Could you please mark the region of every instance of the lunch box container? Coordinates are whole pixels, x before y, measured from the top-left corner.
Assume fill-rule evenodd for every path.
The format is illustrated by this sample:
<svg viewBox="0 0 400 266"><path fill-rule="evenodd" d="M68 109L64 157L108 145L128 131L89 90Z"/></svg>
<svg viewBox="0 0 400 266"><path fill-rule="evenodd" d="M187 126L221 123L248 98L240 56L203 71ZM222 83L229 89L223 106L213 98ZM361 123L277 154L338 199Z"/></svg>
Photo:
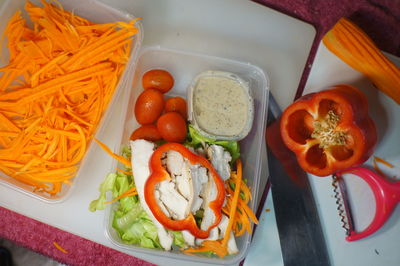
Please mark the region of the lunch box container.
<svg viewBox="0 0 400 266"><path fill-rule="evenodd" d="M122 145L129 145L130 134L139 127L133 111L136 100L143 90L141 80L144 73L152 69L164 69L171 73L175 80L174 87L166 94L164 98L179 96L187 100L188 90L194 78L200 73L208 70L227 71L235 74L249 84L250 94L254 100L254 120L249 134L240 141L241 157L243 164L243 178L245 178L253 196L250 207L255 214L259 183L261 178L262 154L262 148L264 143L269 90L269 80L265 73L258 67L248 63L207 55L194 53L188 51L174 50L156 46L157 47L142 47L136 68L124 124L122 137L119 145L113 149L115 153L120 153ZM247 233L236 239L239 253L222 258L214 256L208 257L184 254L178 249L167 251L156 249L151 249L123 243L118 234L112 227L113 215L113 210L118 203L112 203L106 209L104 225L106 235L113 244L122 249L153 255L159 257L167 257L185 262L205 263L227 265L235 265L245 258L251 241L251 235ZM109 172L116 172L117 161L114 160ZM110 192L107 199L111 199Z"/></svg>
<svg viewBox="0 0 400 266"><path fill-rule="evenodd" d="M139 33L133 36L133 43L129 60L116 88L112 99L99 124L93 137L101 139L104 130L106 126L115 104L126 106L128 102L135 66L143 38L143 28L139 19L135 24L139 29ZM132 15L112 8L98 1L94 0L78 1L80 0L59 0L65 10L72 11L77 15L99 24L120 21L124 21L128 22L136 18ZM25 194L48 203L58 203L66 199L74 187L78 179L82 178L81 173L91 153L98 149L97 145L92 145L94 141L90 141L85 155L79 164L79 169L75 177L70 180L71 184L63 184L61 192L54 196L41 192L34 192L32 187L22 183L6 175L0 171L0 184L9 187L14 190ZM26 11L24 10L25 0L9 0L2 5L0 12L0 32L3 33L9 20L14 14L18 10L22 11L22 17L28 18ZM2 50L3 61L0 61L0 67L4 65L4 61L8 62L8 50L3 40ZM121 136L123 128L115 128ZM31 3L40 4L40 1L35 0ZM121 125L123 122L124 114L121 117ZM27 22L29 26L29 20Z"/></svg>

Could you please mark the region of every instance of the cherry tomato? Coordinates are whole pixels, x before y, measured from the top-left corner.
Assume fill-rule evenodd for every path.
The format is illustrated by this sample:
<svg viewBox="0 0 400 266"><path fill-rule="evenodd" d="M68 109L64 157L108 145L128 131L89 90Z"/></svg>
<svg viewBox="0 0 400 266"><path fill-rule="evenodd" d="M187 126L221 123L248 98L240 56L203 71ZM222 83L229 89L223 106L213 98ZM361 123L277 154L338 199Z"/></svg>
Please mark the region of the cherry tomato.
<svg viewBox="0 0 400 266"><path fill-rule="evenodd" d="M144 139L150 141L158 141L162 139L162 138L156 126L157 125L150 124L152 125L143 125L135 130L136 131L133 131L130 137L130 140Z"/></svg>
<svg viewBox="0 0 400 266"><path fill-rule="evenodd" d="M140 94L135 104L135 109L134 109L136 120L141 124L151 124L155 122L160 116L162 112L164 107L164 103L163 94L157 90L153 89L147 89Z"/></svg>
<svg viewBox="0 0 400 266"><path fill-rule="evenodd" d="M169 98L165 103L165 112L177 112L182 115L182 116L186 121L187 117L187 105L185 99L184 99L181 97L172 97L174 98Z"/></svg>
<svg viewBox="0 0 400 266"><path fill-rule="evenodd" d="M158 69L154 69L145 73L142 78L142 84L144 89L156 89L160 91L161 93L165 93L169 91L173 87L174 83L174 79L170 73L164 70Z"/></svg>
<svg viewBox="0 0 400 266"><path fill-rule="evenodd" d="M157 123L157 127L159 132L164 140L171 142L182 142L185 140L187 133L187 129L185 120L182 117L179 113L175 112L169 112L164 114L158 119Z"/></svg>

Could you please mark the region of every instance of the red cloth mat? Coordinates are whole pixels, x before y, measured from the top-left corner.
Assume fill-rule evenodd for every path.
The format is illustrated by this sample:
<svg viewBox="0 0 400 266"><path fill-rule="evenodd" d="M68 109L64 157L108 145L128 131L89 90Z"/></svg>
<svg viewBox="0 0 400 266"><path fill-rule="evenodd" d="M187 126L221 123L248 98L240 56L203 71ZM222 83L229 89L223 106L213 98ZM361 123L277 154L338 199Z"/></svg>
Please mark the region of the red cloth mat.
<svg viewBox="0 0 400 266"><path fill-rule="evenodd" d="M0 207L0 238L8 239L21 246L25 247L49 257L64 264L73 265L94 265L98 266L105 265L109 266L132 265L152 265L152 264L126 254L88 240L37 221ZM55 247L54 241L64 250L69 253L65 253Z"/></svg>
<svg viewBox="0 0 400 266"><path fill-rule="evenodd" d="M307 65L311 64L316 52L316 49L323 34L333 26L340 17L348 17L362 28L377 44L380 49L400 57L400 0L394 0L279 0L253 0L262 4L312 24L316 27L318 33ZM77 236L52 227L0 207L0 237L13 241L18 244L68 265L150 265L149 263ZM304 73L300 87L305 83L310 68L306 68ZM57 243L64 249L69 253L65 254L54 246L53 242Z"/></svg>

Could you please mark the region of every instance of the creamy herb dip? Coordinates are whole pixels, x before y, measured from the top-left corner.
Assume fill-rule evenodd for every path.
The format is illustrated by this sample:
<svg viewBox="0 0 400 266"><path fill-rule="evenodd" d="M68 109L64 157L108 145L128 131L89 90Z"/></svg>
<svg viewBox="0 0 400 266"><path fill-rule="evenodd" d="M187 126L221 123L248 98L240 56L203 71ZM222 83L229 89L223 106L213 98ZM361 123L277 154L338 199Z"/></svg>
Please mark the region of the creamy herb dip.
<svg viewBox="0 0 400 266"><path fill-rule="evenodd" d="M247 128L251 110L250 101L250 97L248 94L248 88L243 86L247 85L229 76L218 75L212 76L213 75L200 78L195 85L193 92L193 114L197 124L203 130L213 135L233 137L239 135Z"/></svg>

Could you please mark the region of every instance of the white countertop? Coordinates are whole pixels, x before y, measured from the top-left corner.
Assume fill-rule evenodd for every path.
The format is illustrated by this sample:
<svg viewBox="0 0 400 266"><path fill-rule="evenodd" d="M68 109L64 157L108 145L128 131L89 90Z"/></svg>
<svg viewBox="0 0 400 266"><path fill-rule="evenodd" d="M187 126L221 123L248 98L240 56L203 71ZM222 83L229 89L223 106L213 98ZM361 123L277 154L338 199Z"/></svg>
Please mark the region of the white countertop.
<svg viewBox="0 0 400 266"><path fill-rule="evenodd" d="M333 265L349 265L353 266L378 265L395 266L400 264L400 254L398 247L400 236L400 207L397 207L382 228L369 237L353 242L345 242L345 232L342 228L336 205L330 177L322 178L310 175L309 179L314 193L329 254ZM359 73L344 63L321 44L319 48L308 79L305 88L304 94L320 90L336 84L346 83L352 85L360 89L367 95L370 115L376 124L378 133L378 142L373 155L382 158L395 166L391 169L380 164L381 170L389 177L395 176L400 181L400 106L387 96L373 87L372 83ZM349 199L354 220L355 228L359 231L369 225L373 217L375 209L375 201L371 190L362 179L358 178L346 179ZM400 58L388 55L394 63L400 66ZM371 157L365 164L371 167L373 166Z"/></svg>
<svg viewBox="0 0 400 266"><path fill-rule="evenodd" d="M138 0L134 1L124 0L114 1L108 0L103 2L143 18L144 32L144 46L159 45L169 48L178 49L233 59L254 64L268 73L271 81L271 91L281 106L286 106L294 97L315 33L314 27L250 1L236 0L205 0L201 1L191 0ZM112 162L111 157L100 151L89 159L84 167L82 177L76 181L76 185L69 197L60 204L48 204L12 190L0 185L0 206L93 241L117 249L104 235L104 212L92 213L88 211L89 202L98 196L97 188L108 171ZM278 265L282 264L277 232L273 212L263 214L259 227L266 227L258 232L273 241L270 247L263 249L266 260L270 259ZM108 137L107 145L114 147L116 143L112 129L117 126L117 119L112 119L105 132ZM160 258L124 250L121 251L154 263L160 263ZM163 259L163 264L176 264L174 260ZM272 209L270 196L265 207ZM258 253L261 246L249 249ZM117 105L114 111L115 117L120 112Z"/></svg>

